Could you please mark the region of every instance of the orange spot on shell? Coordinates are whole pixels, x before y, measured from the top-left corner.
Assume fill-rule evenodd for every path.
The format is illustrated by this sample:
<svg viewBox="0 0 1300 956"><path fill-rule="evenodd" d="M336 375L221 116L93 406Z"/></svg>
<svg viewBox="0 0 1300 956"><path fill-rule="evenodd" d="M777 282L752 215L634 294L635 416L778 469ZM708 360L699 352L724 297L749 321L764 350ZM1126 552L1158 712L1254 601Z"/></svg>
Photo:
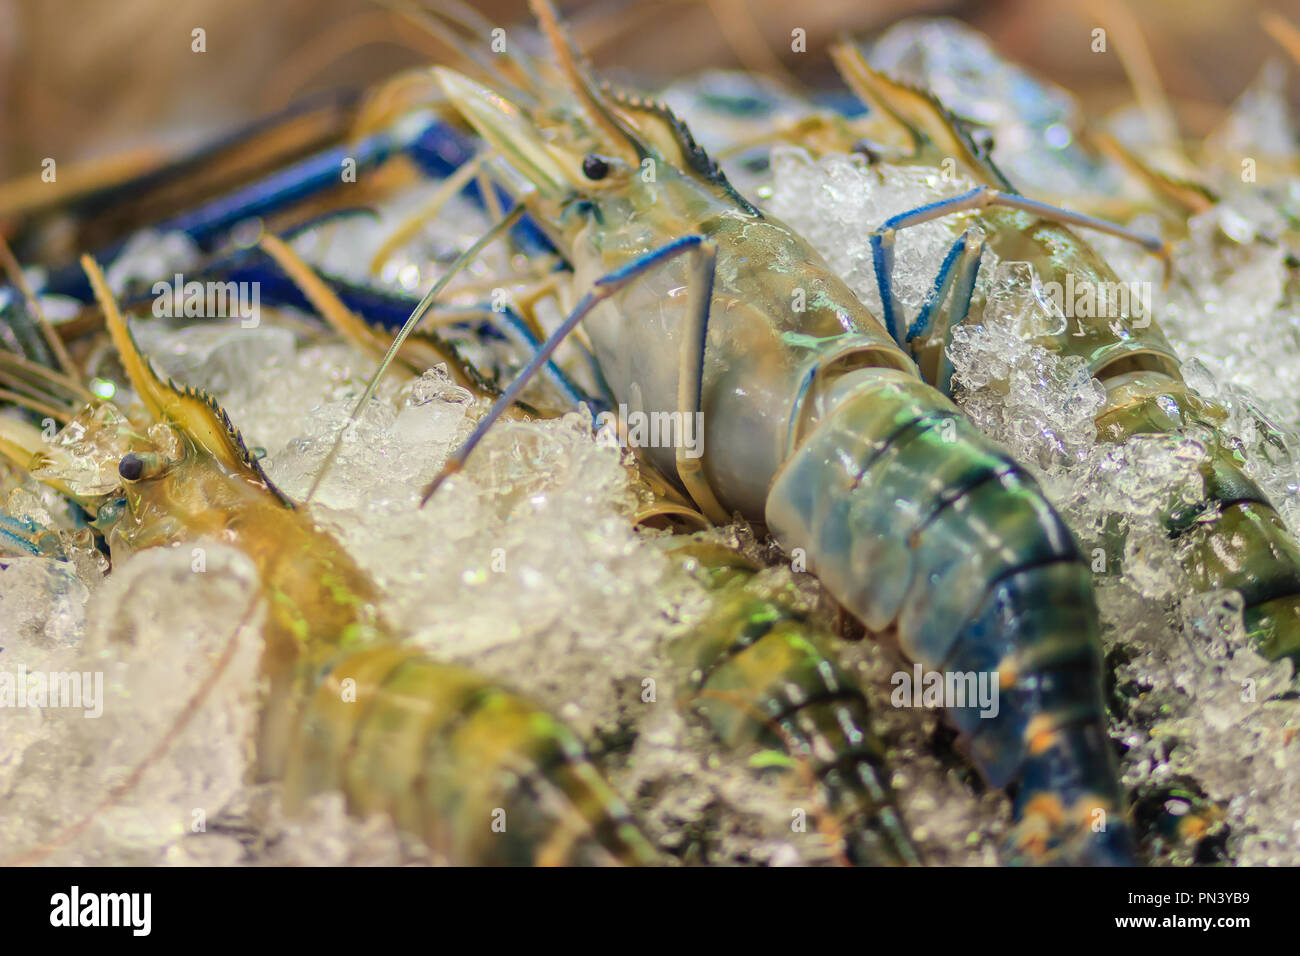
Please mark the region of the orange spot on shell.
<svg viewBox="0 0 1300 956"><path fill-rule="evenodd" d="M1040 715L1032 720L1026 729L1026 735L1028 742L1028 750L1031 755L1038 755L1050 749L1057 739L1057 733L1054 722L1048 715Z"/></svg>
<svg viewBox="0 0 1300 956"><path fill-rule="evenodd" d="M1031 798L1025 805L1024 814L1026 818L1033 817L1039 817L1049 822L1052 827L1058 826L1065 820L1065 811L1058 797L1049 793L1043 793Z"/></svg>

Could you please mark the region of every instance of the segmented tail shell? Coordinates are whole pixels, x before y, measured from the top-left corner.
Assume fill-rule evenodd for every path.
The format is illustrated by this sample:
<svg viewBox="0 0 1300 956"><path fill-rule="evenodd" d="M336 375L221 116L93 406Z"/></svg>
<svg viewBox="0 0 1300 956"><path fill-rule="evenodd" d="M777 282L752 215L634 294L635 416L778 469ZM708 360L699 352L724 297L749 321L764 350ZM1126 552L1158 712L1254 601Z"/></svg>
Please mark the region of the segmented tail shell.
<svg viewBox="0 0 1300 956"><path fill-rule="evenodd" d="M1016 862L1131 863L1132 847L1109 739L1101 687L1100 625L1089 570L1073 536L1032 478L922 383L892 370L868 369L845 378L843 398L813 429L773 483L766 508L767 524L787 548L805 547L811 567L828 590L872 630L896 632L899 647L913 661L962 690L945 701L945 715L959 732L959 743L990 786L1014 788L1015 827L1007 855ZM981 679L990 700L974 699Z"/></svg>
<svg viewBox="0 0 1300 956"><path fill-rule="evenodd" d="M416 649L385 645L344 652L324 668L298 717L285 778L286 800L291 811L314 793L337 789L346 795L350 812L360 816L383 812L453 863L463 865L541 865L646 864L658 861L657 853L634 824L629 811L590 762L574 734L540 708L465 668L436 663Z"/></svg>
<svg viewBox="0 0 1300 956"><path fill-rule="evenodd" d="M696 562L701 576L712 591L713 611L676 646L675 654L691 667L692 706L725 745L734 748L766 747L784 751L823 805L817 826L849 862L859 865L918 865L921 861L903 822L891 788L883 745L870 730L870 709L858 678L835 662L831 635L812 621L791 598L758 581L755 567L730 548L694 541L673 550L677 556Z"/></svg>

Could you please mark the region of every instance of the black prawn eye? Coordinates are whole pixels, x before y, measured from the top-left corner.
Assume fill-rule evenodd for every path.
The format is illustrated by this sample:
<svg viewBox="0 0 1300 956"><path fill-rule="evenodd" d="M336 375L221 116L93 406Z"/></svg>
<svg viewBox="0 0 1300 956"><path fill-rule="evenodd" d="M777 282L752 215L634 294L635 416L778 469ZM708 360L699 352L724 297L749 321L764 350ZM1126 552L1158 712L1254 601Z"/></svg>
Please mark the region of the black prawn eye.
<svg viewBox="0 0 1300 956"><path fill-rule="evenodd" d="M129 453L120 460L118 467L119 474L124 480L131 481L139 480L143 474L145 462L141 456L134 453Z"/></svg>
<svg viewBox="0 0 1300 956"><path fill-rule="evenodd" d="M169 463L166 457L154 452L137 453L133 452L127 454L120 459L118 466L119 475L126 481L150 480L161 476L167 471Z"/></svg>
<svg viewBox="0 0 1300 956"><path fill-rule="evenodd" d="M599 155L592 153L584 156L582 163L583 174L590 180L595 181L601 180L607 176L609 171L609 163Z"/></svg>

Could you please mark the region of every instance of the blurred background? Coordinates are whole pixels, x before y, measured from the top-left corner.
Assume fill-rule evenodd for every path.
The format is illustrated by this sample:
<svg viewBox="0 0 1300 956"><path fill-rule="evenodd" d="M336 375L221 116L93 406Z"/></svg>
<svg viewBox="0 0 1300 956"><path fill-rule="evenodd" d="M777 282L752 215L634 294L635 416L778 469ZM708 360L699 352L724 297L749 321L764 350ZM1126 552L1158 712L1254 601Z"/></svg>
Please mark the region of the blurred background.
<svg viewBox="0 0 1300 956"><path fill-rule="evenodd" d="M389 5L364 0L0 0L0 181L39 172L42 157L73 161L149 146L166 150L182 147L278 109L311 92L365 86L399 69L448 58L447 49ZM1091 113L1132 100L1124 71L1115 52L1092 53L1092 29L1139 23L1157 71L1189 135L1203 134L1255 75L1265 59L1282 53L1259 23L1266 8L1300 23L1300 0L805 0L559 0L580 44L602 71L655 84L707 66L748 66L809 87L832 84L824 47L841 32L868 37L911 15L943 15L959 18L989 35L1003 53L1079 94ZM473 0L482 16L506 28L532 25L524 0ZM791 52L791 30L806 30L807 53ZM206 52L192 51L194 29L203 29Z"/></svg>

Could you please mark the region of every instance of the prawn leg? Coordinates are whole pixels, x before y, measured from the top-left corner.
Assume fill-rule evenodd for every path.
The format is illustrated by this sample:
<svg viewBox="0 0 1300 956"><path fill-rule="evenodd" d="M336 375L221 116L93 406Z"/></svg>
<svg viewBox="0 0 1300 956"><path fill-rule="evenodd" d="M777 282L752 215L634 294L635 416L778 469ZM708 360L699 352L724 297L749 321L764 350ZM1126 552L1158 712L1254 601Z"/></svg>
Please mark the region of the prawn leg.
<svg viewBox="0 0 1300 956"><path fill-rule="evenodd" d="M64 555L57 533L26 518L16 518L0 512L0 556L31 557L51 557L63 559Z"/></svg>
<svg viewBox="0 0 1300 956"><path fill-rule="evenodd" d="M459 470L495 422L517 399L527 385L551 358L558 347L599 304L617 293L645 273L684 254L695 253L706 264L700 271L710 293L712 288L712 246L701 235L686 235L670 242L597 279L572 311L535 353L530 362L507 388L459 449L450 456L442 471L424 490L423 501L427 501L446 478ZM693 370L690 374L695 383L694 388L684 379L678 395L694 393L693 401L698 410L702 377L703 344L707 329L707 310L711 295L697 293L694 309L696 333L685 337L682 366ZM698 360L690 359L698 353Z"/></svg>
<svg viewBox="0 0 1300 956"><path fill-rule="evenodd" d="M963 322L968 315L981 260L987 244L984 240L973 242L974 231L968 230L951 247L941 266L932 289L916 318L908 328L904 341L899 344L908 347L914 340L941 337L943 342L936 387L945 394L949 394L953 368L947 349L951 345L953 328ZM935 324L944 302L951 293L951 300L942 329L937 329ZM889 301L885 312L896 321L901 315L901 305L896 301ZM892 269L892 248L889 260ZM878 267L877 275L883 274Z"/></svg>

